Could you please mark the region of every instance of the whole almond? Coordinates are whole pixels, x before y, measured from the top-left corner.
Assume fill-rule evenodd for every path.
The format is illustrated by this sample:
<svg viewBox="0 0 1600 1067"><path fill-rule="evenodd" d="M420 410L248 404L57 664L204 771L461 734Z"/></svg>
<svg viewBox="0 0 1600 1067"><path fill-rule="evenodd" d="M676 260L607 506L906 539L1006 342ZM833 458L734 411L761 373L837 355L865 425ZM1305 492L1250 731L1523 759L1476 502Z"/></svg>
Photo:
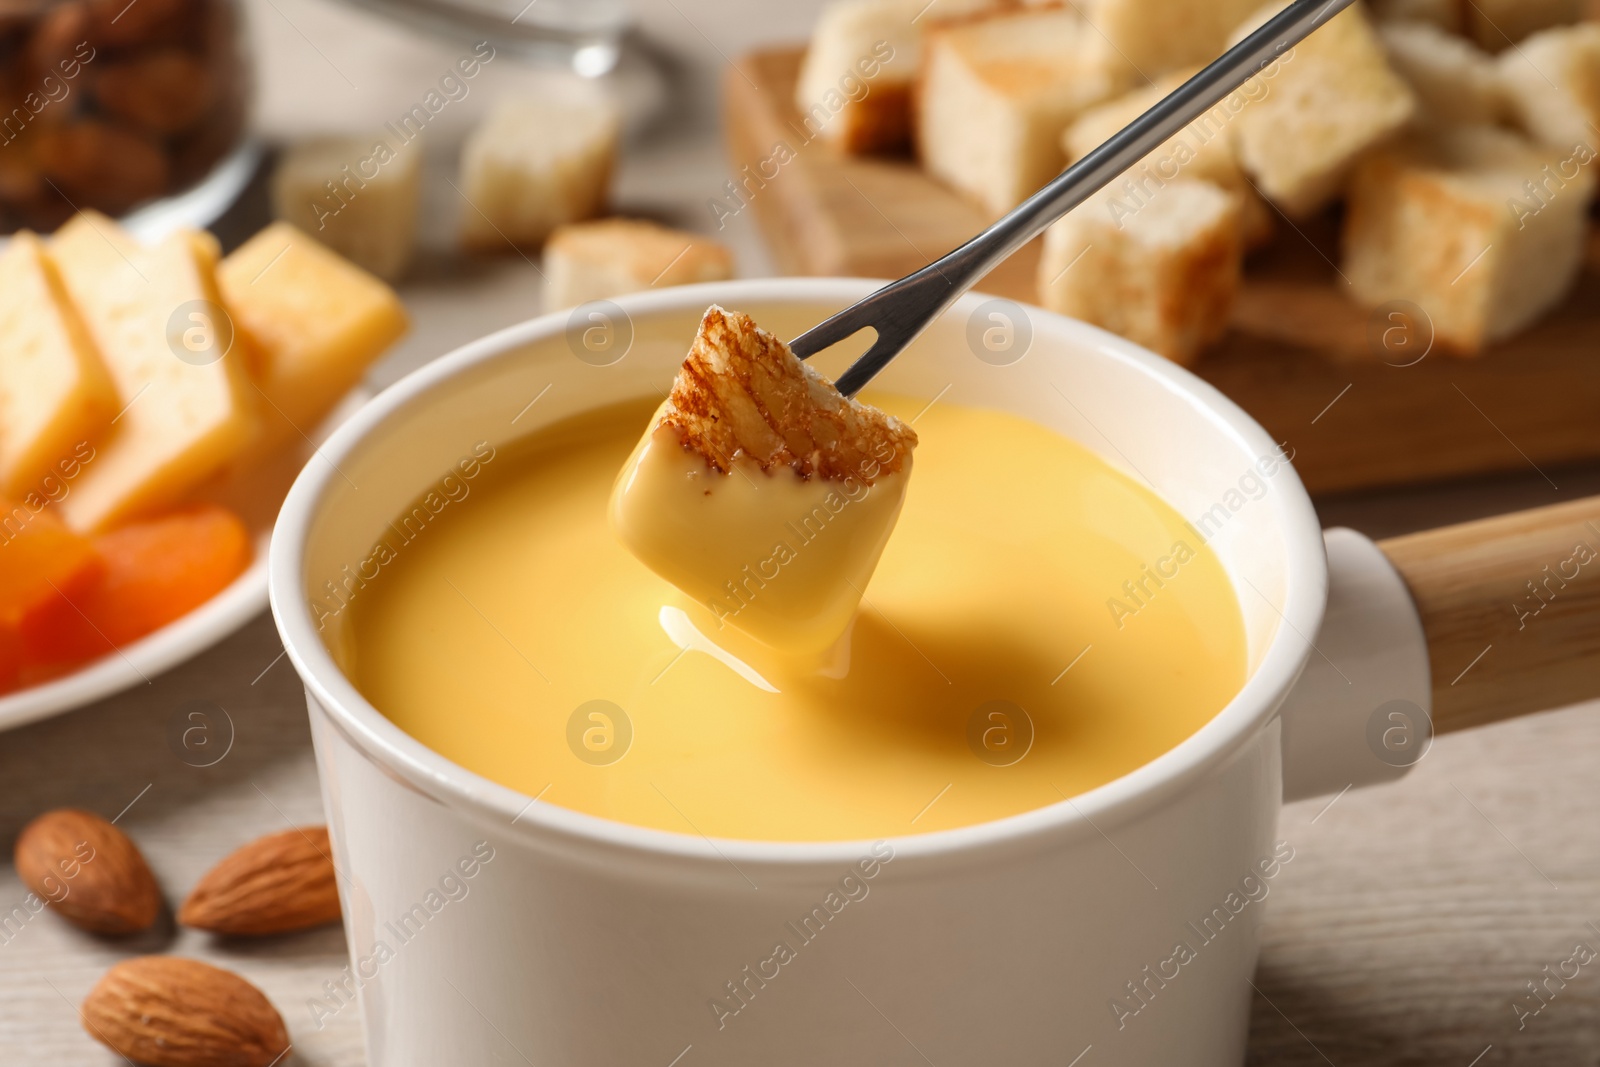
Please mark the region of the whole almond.
<svg viewBox="0 0 1600 1067"><path fill-rule="evenodd" d="M84 1001L79 1012L85 1031L129 1060L152 1067L271 1067L290 1045L281 1015L255 986L233 973L191 959L149 956L123 961L110 968Z"/></svg>
<svg viewBox="0 0 1600 1067"><path fill-rule="evenodd" d="M24 828L15 844L14 859L19 876L31 890L73 924L96 933L118 935L141 931L153 925L160 914L161 902L158 886L141 852L121 830L93 813L76 809L57 809L37 817Z"/></svg>
<svg viewBox="0 0 1600 1067"><path fill-rule="evenodd" d="M262 837L227 856L201 879L177 913L179 921L185 925L227 935L254 936L282 933L338 921L341 914L327 828L321 826L298 828Z"/></svg>

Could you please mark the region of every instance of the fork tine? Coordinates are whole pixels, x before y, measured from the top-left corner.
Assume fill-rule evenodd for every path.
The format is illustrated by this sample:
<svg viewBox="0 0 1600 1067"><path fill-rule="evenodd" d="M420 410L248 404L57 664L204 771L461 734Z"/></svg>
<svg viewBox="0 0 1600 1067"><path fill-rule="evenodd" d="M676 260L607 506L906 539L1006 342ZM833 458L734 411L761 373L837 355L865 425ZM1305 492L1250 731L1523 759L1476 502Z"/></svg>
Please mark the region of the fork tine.
<svg viewBox="0 0 1600 1067"><path fill-rule="evenodd" d="M846 395L852 395L917 337L966 287L959 287L934 263L877 290L861 301L827 319L791 342L790 348L798 358L805 359L869 326L878 334L875 341L835 384Z"/></svg>
<svg viewBox="0 0 1600 1067"><path fill-rule="evenodd" d="M911 340L887 334L880 334L874 342L835 382L835 386L843 396L852 397L857 393L885 366L898 355Z"/></svg>
<svg viewBox="0 0 1600 1067"><path fill-rule="evenodd" d="M874 326L872 307L866 300L836 313L799 336L789 343L789 347L797 358L804 360L866 328ZM893 286L887 286L871 295L875 296Z"/></svg>

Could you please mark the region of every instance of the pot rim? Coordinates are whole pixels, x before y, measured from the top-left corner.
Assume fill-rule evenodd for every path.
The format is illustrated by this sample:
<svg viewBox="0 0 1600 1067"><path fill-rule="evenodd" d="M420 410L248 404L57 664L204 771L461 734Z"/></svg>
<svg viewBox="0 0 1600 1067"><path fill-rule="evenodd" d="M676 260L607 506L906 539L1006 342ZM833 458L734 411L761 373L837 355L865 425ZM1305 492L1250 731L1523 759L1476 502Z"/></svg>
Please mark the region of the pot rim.
<svg viewBox="0 0 1600 1067"><path fill-rule="evenodd" d="M635 826L545 803L481 776L436 753L389 721L355 689L318 636L303 577L306 538L339 465L368 435L432 389L529 343L563 333L570 311L558 311L501 329L438 358L391 385L350 418L318 450L325 462L310 462L298 475L280 511L269 553L270 604L286 653L308 691L343 736L388 775L480 823L518 836L535 846L648 856L672 864L752 865L769 871L819 867L837 870L864 856L872 840L779 842L720 838ZM890 837L896 861L949 862L992 847L1006 851L1096 834L1147 812L1185 790L1233 755L1271 720L1305 665L1325 607L1327 574L1320 522L1292 465L1272 477L1267 498L1285 538L1285 596L1277 610L1282 620L1256 668L1228 704L1191 736L1147 764L1078 796L1002 819L953 829ZM1189 400L1248 456L1268 455L1277 445L1261 426L1213 386L1160 356L1096 327L1029 305L1028 315L1100 357L1132 365L1156 384ZM708 283L619 296L613 301L634 319L718 303L848 305L886 284L878 280L850 278L784 278ZM989 296L970 292L951 308L970 310Z"/></svg>

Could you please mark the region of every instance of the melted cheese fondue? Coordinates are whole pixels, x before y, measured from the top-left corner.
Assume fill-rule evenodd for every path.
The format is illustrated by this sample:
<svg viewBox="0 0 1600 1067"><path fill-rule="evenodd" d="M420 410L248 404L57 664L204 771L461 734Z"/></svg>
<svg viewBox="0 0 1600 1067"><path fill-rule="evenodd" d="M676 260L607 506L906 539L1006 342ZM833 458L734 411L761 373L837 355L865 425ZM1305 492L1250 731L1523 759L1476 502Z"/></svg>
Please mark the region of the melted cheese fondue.
<svg viewBox="0 0 1600 1067"><path fill-rule="evenodd" d="M378 709L421 742L468 769L548 803L634 825L715 837L795 841L881 838L964 826L1051 805L1119 777L1181 743L1223 707L1245 680L1245 643L1239 608L1221 564L1175 510L1080 446L1016 416L938 403L917 417L917 474L847 637L817 656L781 657L647 569L607 528L612 483L651 414L646 405L607 409L546 429L508 450L349 604L336 645L347 674ZM768 584L784 583L829 531L796 529L789 561L767 566ZM879 405L908 421L924 404L880 397Z"/></svg>

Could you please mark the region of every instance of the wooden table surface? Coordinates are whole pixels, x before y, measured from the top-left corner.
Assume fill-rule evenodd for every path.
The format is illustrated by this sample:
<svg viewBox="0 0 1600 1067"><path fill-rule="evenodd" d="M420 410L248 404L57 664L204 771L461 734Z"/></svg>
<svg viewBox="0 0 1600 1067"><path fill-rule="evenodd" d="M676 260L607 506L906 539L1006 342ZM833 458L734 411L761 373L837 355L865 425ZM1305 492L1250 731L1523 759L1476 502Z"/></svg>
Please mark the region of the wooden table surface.
<svg viewBox="0 0 1600 1067"><path fill-rule="evenodd" d="M1252 1020L1251 1065L1491 1065L1521 1063L1582 1067L1600 1065L1600 958L1583 969L1520 1026L1516 1005L1534 1006L1527 986L1571 956L1576 944L1600 945L1600 704L1590 704L1442 738L1408 777L1394 785L1288 806L1280 826L1297 855L1272 887ZM78 711L0 736L0 841L9 842L31 815L70 804L112 815L143 847L171 902L224 852L260 834L323 819L302 694L265 614L210 651L139 688ZM160 932L117 943L85 936L47 912L0 932L0 1064L107 1065L121 1062L80 1030L75 1006L109 964L132 953L169 951L205 959L245 974L279 1006L295 1040L295 1063L323 1067L364 1064L357 1017L349 1010L317 1024L306 1002L345 966L344 943L337 927L247 946L220 942L165 922ZM405 289L417 329L373 376L377 385L467 340L538 311L537 270L518 258L471 268L445 255L428 254ZM1318 501L1326 525L1349 525L1377 537L1600 491L1600 468L1535 472L1471 483ZM727 177L714 131L667 116L626 161L616 190L621 207L709 230L704 204ZM184 762L168 741L172 723L198 700L223 712L233 738L224 759L203 769ZM296 46L310 0L270 0L257 19L285 47ZM744 275L769 272L748 216L718 235L734 244ZM26 892L8 862L0 871L0 919ZM1352 394L1343 417L1361 419L1361 398ZM334 62L349 67L328 36L318 36Z"/></svg>

